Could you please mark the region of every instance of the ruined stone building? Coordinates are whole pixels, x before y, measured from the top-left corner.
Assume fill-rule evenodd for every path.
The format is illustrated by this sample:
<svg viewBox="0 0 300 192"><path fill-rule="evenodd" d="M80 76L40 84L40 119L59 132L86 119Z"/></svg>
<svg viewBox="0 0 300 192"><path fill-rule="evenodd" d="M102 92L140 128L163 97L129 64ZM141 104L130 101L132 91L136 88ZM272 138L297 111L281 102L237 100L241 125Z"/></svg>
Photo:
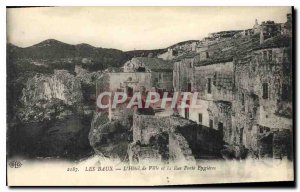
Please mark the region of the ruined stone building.
<svg viewBox="0 0 300 192"><path fill-rule="evenodd" d="M159 92L168 91L172 91L173 87L173 77L172 72L173 68L172 63L163 60L159 58L145 57L135 57L128 61L124 64L124 73L129 72L142 72L146 73L146 72L151 74L151 85Z"/></svg>
<svg viewBox="0 0 300 192"><path fill-rule="evenodd" d="M211 39L218 39L216 40L220 39L233 37L236 34L242 32L242 30L232 30L228 31L222 31L208 34L208 38Z"/></svg>
<svg viewBox="0 0 300 192"><path fill-rule="evenodd" d="M264 40L278 35L281 34L281 25L280 23L276 23L273 21L264 21L264 23L263 21L261 25L260 36L260 43L263 43Z"/></svg>
<svg viewBox="0 0 300 192"><path fill-rule="evenodd" d="M191 41L187 41L181 42L169 47L167 51L167 52L161 54L157 56L159 58L170 61L176 59L181 56L188 55L186 54L192 53L196 51L200 43L201 45L201 41L197 40L189 40Z"/></svg>
<svg viewBox="0 0 300 192"><path fill-rule="evenodd" d="M168 48L168 51L157 56L159 58L165 60L170 60L174 59L177 55L175 50L171 48Z"/></svg>

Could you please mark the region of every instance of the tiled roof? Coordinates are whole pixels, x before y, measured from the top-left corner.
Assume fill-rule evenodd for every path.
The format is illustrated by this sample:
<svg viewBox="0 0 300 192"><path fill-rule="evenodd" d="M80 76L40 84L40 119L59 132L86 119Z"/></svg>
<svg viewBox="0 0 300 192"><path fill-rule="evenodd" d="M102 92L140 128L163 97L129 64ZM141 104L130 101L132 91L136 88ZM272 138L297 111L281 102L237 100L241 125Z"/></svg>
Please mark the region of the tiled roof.
<svg viewBox="0 0 300 192"><path fill-rule="evenodd" d="M172 60L176 62L177 61L178 61L189 58L193 58L197 56L198 54L199 56L199 53L193 52L188 52L184 54L177 57Z"/></svg>
<svg viewBox="0 0 300 192"><path fill-rule="evenodd" d="M163 70L164 71L172 71L173 69L173 64L170 62L163 60L159 58L142 57L137 57L132 59L137 59L137 60L145 65L145 67L149 68L150 70L157 71Z"/></svg>
<svg viewBox="0 0 300 192"><path fill-rule="evenodd" d="M291 38L289 36L285 35L280 35L278 36L277 36L267 39L261 44L255 47L254 49L256 50L261 49L276 48L283 47L287 47L291 46Z"/></svg>
<svg viewBox="0 0 300 192"><path fill-rule="evenodd" d="M226 49L226 47L222 47L223 49L219 51L214 51L217 50L215 45L214 47L213 54L208 59L199 61L199 62L194 63L195 66L200 66L207 65L224 62L228 62L233 61L234 57L235 58L243 57L255 47L259 46L259 35L254 35L250 37L243 37L233 38L227 41L231 41L225 44L232 46L231 47L230 49ZM208 52L212 51L208 46Z"/></svg>

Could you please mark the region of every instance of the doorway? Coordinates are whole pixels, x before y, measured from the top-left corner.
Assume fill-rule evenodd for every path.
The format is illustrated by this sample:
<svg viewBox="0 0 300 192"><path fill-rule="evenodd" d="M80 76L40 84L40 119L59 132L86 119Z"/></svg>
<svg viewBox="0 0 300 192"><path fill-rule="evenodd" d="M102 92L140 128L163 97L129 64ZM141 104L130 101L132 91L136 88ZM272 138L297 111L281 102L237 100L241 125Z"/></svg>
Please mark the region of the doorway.
<svg viewBox="0 0 300 192"><path fill-rule="evenodd" d="M223 124L224 123L220 122L218 124L218 130L220 133L222 140L223 138L223 128L224 130Z"/></svg>

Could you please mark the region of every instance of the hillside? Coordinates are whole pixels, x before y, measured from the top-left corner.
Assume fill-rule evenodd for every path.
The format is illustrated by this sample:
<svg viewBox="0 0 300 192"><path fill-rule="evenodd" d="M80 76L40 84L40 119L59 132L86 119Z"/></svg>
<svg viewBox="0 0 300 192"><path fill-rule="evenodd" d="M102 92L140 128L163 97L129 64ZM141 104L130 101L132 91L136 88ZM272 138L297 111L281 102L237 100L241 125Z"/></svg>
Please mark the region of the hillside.
<svg viewBox="0 0 300 192"><path fill-rule="evenodd" d="M27 61L31 63L36 62L35 64L46 66L50 68L58 62L62 65L81 63L84 60L88 62L83 62L84 66L91 70L102 70L108 67L120 67L130 56L120 50L114 49L97 48L87 44L70 45L53 39L49 39L29 47L21 48L11 44L7 44L7 50L9 62L16 62L23 61L21 62Z"/></svg>

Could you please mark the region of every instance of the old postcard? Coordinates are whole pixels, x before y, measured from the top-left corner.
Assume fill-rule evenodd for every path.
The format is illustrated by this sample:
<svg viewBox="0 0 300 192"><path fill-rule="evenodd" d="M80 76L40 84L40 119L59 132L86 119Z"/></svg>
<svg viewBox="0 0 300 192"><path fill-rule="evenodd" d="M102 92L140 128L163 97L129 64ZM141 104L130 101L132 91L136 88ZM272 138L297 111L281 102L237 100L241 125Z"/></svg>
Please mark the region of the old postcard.
<svg viewBox="0 0 300 192"><path fill-rule="evenodd" d="M12 186L148 186L294 181L294 165L293 96L294 90L293 35L293 7L23 7L19 8L7 8L7 172L7 185Z"/></svg>

